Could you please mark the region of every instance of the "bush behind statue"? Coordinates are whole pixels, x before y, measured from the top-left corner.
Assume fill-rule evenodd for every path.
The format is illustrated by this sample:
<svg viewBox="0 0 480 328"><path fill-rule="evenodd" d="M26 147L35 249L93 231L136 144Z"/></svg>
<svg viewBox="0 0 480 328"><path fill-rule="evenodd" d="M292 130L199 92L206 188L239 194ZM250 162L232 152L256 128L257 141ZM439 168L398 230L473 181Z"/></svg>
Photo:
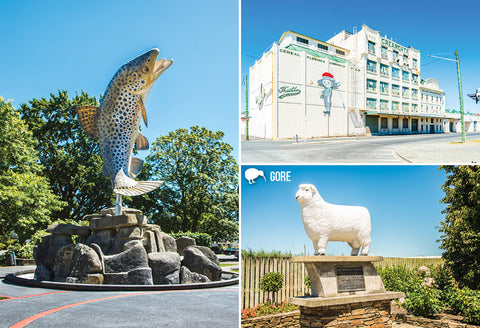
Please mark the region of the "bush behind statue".
<svg viewBox="0 0 480 328"><path fill-rule="evenodd" d="M450 308L454 313L462 316L465 322L478 325L480 324L480 291L473 290L466 287L459 288L458 283L455 281L449 268L443 265L439 265L430 268L435 283L431 286L424 284L425 274L417 272L417 270L409 269L403 266L398 266L382 268L378 268L378 271L381 276L385 286L388 291L400 291L406 293L406 298L402 306L415 316L430 317L442 312L446 308Z"/></svg>

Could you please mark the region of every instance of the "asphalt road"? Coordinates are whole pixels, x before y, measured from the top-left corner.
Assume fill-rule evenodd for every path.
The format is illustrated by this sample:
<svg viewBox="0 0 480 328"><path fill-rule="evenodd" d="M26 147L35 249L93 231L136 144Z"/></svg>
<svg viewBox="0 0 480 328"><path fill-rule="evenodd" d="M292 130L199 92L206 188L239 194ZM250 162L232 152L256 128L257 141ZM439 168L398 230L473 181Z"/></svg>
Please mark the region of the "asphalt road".
<svg viewBox="0 0 480 328"><path fill-rule="evenodd" d="M0 281L0 295L9 297L0 301L0 327L145 327L176 327L195 328L199 327L238 328L239 324L239 291L238 286L224 287L212 289L180 291L126 292L84 292L52 290L39 288L31 288L13 285Z"/></svg>
<svg viewBox="0 0 480 328"><path fill-rule="evenodd" d="M242 139L241 148L241 164L275 164L298 163L321 163L338 164L343 163L376 164L391 163L395 164L416 163L441 163L470 164L474 162L480 162L480 143L464 145L452 145L452 143L461 141L461 134L448 133L444 134L430 134L383 136L361 137L357 140L353 137L325 138L296 143L291 140L272 140L258 139L246 141ZM480 139L480 132L467 133L467 141Z"/></svg>

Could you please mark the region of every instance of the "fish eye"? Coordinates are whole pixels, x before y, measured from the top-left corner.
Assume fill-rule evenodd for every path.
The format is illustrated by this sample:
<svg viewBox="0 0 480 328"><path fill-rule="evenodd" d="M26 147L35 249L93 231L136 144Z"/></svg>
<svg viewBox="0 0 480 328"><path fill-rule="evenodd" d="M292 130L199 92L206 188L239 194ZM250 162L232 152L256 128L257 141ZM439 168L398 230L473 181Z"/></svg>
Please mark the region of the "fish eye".
<svg viewBox="0 0 480 328"><path fill-rule="evenodd" d="M142 68L142 72L146 74L147 73L149 72L149 68L147 66L143 66Z"/></svg>

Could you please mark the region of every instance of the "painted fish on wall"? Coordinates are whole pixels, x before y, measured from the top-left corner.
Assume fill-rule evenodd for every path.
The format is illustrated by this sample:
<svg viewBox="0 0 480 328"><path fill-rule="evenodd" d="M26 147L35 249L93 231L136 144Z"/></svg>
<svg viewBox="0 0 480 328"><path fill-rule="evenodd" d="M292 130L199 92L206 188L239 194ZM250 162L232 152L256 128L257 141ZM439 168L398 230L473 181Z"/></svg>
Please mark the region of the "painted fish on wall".
<svg viewBox="0 0 480 328"><path fill-rule="evenodd" d="M152 85L165 70L173 63L172 59L168 60L162 59L155 61L160 51L155 48L124 64L116 73L108 85L101 103L100 107L90 106L77 106L77 115L83 128L89 136L98 138L104 163L103 170L104 175L111 178L115 193L122 195L135 196L149 192L159 187L164 181L139 181L133 180L140 172L143 164L142 160L131 156L135 143L138 150L145 150L149 148L149 142L139 131L140 122L142 118L147 126L147 118L144 104Z"/></svg>

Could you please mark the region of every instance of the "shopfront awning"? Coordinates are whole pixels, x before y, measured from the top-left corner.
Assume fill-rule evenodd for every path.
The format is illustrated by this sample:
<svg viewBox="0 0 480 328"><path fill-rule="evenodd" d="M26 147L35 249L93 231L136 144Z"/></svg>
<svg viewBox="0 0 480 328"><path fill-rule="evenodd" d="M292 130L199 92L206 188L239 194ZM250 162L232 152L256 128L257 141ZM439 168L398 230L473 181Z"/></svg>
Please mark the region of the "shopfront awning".
<svg viewBox="0 0 480 328"><path fill-rule="evenodd" d="M382 112L370 111L366 111L365 114L368 115L375 115L380 116L378 115L389 116L406 116L422 118L445 118L445 116L441 115L429 114L415 113L411 113L391 112Z"/></svg>

